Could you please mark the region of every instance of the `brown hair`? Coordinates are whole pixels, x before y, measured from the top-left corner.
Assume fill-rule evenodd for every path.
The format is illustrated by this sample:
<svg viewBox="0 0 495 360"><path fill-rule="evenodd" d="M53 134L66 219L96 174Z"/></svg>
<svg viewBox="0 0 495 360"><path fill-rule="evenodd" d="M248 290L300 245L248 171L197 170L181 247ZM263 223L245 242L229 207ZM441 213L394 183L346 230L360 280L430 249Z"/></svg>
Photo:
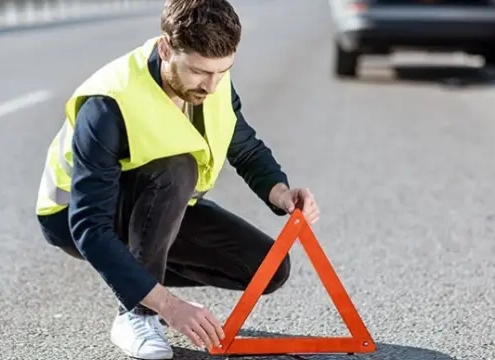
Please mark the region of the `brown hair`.
<svg viewBox="0 0 495 360"><path fill-rule="evenodd" d="M242 27L238 16L231 4L226 0L166 0L165 7L161 19L161 29L163 33L168 35L170 39L170 44L176 51L182 51L187 53L196 52L205 57L212 58L219 58L229 56L236 52L240 40Z"/></svg>

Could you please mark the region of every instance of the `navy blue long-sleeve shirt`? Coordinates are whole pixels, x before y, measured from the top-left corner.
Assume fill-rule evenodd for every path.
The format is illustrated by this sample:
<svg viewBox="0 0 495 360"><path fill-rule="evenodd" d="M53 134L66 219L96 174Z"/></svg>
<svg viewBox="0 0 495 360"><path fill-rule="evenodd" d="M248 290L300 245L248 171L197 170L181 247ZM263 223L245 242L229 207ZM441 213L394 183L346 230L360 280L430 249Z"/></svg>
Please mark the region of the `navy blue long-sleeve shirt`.
<svg viewBox="0 0 495 360"><path fill-rule="evenodd" d="M119 190L119 179L121 171L119 160L128 156L129 151L124 123L117 103L111 98L100 96L88 97L78 112L73 137L73 168L71 198L69 209L69 224L72 236L79 251L112 289L123 306L129 310L136 306L156 284L157 280L132 256L114 230L114 218ZM286 214L269 203L268 196L272 187L278 183L284 183L289 186L287 177L274 158L270 149L257 136L255 131L246 121L241 112L241 101L232 84L232 105L237 118L234 134L227 155L228 162L267 206L277 215ZM160 60L155 49L148 63L150 72L157 83L161 86Z"/></svg>

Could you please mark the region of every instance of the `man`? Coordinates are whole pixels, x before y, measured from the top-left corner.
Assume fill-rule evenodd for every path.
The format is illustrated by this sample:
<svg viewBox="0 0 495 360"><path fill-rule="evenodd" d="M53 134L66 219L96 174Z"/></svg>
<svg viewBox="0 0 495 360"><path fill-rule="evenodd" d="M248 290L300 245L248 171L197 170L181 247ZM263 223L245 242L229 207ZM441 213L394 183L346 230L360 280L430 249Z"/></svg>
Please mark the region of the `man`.
<svg viewBox="0 0 495 360"><path fill-rule="evenodd" d="M171 359L173 354L159 320L186 336L198 347L218 346L224 335L220 324L204 306L180 299L169 292L169 287L212 286L228 289L244 290L272 245L273 239L242 219L203 197L214 185L226 159L255 193L278 215L289 214L298 206L312 224L319 218L319 208L308 189L289 189L287 178L270 151L246 122L241 112L241 103L230 78L230 72L241 34L241 26L238 16L227 0L168 0L161 20L162 34L101 68L79 87L66 103L66 121L50 146L38 195L37 214L46 241L75 257L87 261L102 277L115 293L120 305L111 330L111 341L129 356L142 359ZM290 261L287 255L264 294L273 293L286 282L290 272Z"/></svg>

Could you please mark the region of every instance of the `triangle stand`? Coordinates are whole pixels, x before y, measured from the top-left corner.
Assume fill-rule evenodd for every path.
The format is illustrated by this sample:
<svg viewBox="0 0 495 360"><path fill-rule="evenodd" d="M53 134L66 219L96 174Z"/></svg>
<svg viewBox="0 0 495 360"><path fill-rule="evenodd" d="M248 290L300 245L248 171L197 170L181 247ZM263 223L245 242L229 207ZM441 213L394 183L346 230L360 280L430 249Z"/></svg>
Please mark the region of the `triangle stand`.
<svg viewBox="0 0 495 360"><path fill-rule="evenodd" d="M223 327L225 336L219 347L211 347L208 352L212 355L231 355L235 356L250 355L278 355L301 354L338 353L370 353L376 351L376 346L368 330L363 322L350 298L301 211L297 209L291 216L250 282L238 301ZM300 242L351 335L350 337L320 337L244 338L236 337L239 331L281 263L298 237Z"/></svg>

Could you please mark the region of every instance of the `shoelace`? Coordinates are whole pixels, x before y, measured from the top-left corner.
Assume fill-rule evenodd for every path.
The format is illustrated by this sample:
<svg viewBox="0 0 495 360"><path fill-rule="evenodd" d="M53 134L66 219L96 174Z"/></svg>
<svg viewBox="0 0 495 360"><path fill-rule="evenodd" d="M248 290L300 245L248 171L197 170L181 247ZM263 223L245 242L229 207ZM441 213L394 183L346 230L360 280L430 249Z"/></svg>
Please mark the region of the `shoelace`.
<svg viewBox="0 0 495 360"><path fill-rule="evenodd" d="M135 314L130 314L130 322L138 337L143 337L147 339L150 339L156 336L161 339L160 330L156 325L153 319L147 319L141 316L133 315Z"/></svg>
<svg viewBox="0 0 495 360"><path fill-rule="evenodd" d="M153 319L150 319L150 321L156 332L158 332L158 333L160 337L164 337L163 327L162 326L158 317L154 317Z"/></svg>

